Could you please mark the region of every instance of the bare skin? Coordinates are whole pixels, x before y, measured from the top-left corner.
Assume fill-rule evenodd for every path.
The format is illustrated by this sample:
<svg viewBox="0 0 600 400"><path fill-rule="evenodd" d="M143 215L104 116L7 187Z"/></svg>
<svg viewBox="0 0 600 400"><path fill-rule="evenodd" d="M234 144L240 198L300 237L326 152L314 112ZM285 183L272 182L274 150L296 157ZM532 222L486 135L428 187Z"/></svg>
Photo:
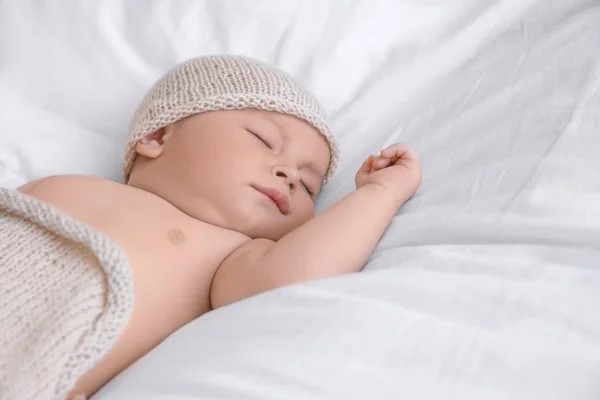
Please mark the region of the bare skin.
<svg viewBox="0 0 600 400"><path fill-rule="evenodd" d="M329 148L324 138L306 122L291 116L255 110L210 112L187 118L143 139L136 147L138 155L127 185L87 176L57 176L30 183L18 189L49 204L110 237L123 248L129 259L134 276L135 302L133 313L118 341L109 354L80 379L71 393L89 396L176 330L208 311L278 287L360 270L396 212L415 192L421 181L421 171L417 155L407 146L395 145L366 160L356 175L356 190L316 217L314 211L314 201L321 188L329 162Z"/></svg>

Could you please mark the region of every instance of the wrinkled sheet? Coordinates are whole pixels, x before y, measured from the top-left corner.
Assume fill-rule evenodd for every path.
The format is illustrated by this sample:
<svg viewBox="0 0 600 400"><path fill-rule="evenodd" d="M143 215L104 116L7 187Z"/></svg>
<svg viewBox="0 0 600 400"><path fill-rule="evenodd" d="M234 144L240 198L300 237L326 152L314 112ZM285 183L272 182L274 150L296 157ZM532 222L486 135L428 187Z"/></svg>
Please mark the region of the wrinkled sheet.
<svg viewBox="0 0 600 400"><path fill-rule="evenodd" d="M277 65L301 79L323 101L342 146L340 170L321 196L319 211L353 189L354 172L367 155L394 141L409 142L421 153L425 180L415 197L400 210L363 272L276 290L212 312L181 329L106 386L93 400L142 398L146 400L201 398L226 399L600 399L600 10L600 0L326 1L148 1L145 6L124 0L96 2L44 2L6 0L0 3L0 186L13 187L35 177L63 173L94 174L117 180L127 124L144 91L167 69L185 59L202 54L227 52L253 56Z"/></svg>

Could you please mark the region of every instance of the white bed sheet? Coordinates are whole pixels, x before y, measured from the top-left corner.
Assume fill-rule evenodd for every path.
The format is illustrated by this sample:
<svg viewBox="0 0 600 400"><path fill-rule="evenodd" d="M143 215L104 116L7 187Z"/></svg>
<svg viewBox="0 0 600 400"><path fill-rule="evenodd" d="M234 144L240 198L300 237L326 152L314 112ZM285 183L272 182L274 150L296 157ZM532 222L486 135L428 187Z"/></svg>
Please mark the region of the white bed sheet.
<svg viewBox="0 0 600 400"><path fill-rule="evenodd" d="M122 145L130 115L143 93L161 73L178 62L197 55L224 52L251 55L280 66L301 79L324 101L342 145L341 169L320 198L320 210L353 189L353 172L368 154L393 141L411 142L423 157L424 181L417 195L398 214L362 273L275 290L208 314L180 330L105 387L93 400L142 398L147 400L199 398L232 399L600 399L600 38L600 0L331 1L218 1L148 2L147 8L124 0L47 3L6 0L0 4L0 186L13 187L35 177L59 173L91 173L118 180Z"/></svg>

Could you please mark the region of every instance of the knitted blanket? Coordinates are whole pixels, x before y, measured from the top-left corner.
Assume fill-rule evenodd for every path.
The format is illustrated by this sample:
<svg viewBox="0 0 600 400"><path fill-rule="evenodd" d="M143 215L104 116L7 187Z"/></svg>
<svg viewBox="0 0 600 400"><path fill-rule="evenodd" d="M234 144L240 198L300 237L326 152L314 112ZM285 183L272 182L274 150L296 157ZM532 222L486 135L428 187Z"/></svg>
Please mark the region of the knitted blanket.
<svg viewBox="0 0 600 400"><path fill-rule="evenodd" d="M127 257L119 246L106 236L71 218L48 205L14 190L0 189L0 400L56 399L64 400L76 381L110 350L129 317L133 306L133 280Z"/></svg>

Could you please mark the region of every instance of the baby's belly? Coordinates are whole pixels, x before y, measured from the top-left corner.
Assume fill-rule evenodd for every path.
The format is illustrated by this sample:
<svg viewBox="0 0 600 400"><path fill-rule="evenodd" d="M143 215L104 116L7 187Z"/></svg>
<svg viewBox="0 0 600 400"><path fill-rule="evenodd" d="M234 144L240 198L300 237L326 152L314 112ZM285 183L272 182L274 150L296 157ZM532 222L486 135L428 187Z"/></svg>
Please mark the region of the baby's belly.
<svg viewBox="0 0 600 400"><path fill-rule="evenodd" d="M137 245L130 243L122 247L129 256L134 282L134 306L130 317L116 343L106 356L79 380L73 393L84 393L88 396L100 389L103 385L138 359L150 351L177 329L210 310L209 297L213 266L193 263L181 256L162 251L156 245L145 251L141 250ZM146 235L144 240L152 242L152 235Z"/></svg>
<svg viewBox="0 0 600 400"><path fill-rule="evenodd" d="M89 396L97 391L105 384L137 360L145 355L176 330L208 311L209 309L206 299L209 293L209 288L200 287L193 293L187 290L187 299L183 294L185 290L178 291L173 289L176 285L174 279L151 273L145 274L140 271L133 271L139 279L135 279L135 301L132 314L114 346L104 358L99 362L87 373L79 379L73 394L84 393ZM157 281L164 277L162 288L155 287L152 291L144 292L144 289L150 289L152 285L148 281ZM145 280L146 286L139 283Z"/></svg>

